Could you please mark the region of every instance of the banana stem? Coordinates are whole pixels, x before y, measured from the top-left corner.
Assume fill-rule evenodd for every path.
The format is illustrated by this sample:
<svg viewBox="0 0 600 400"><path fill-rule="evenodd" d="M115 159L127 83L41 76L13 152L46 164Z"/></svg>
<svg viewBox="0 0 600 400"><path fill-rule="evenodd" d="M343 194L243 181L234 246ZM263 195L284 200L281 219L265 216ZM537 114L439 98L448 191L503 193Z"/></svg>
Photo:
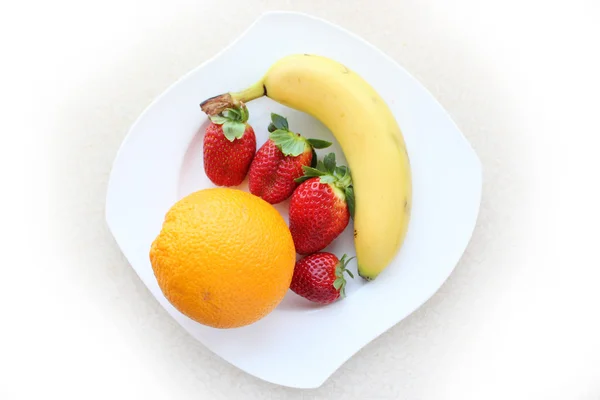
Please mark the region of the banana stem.
<svg viewBox="0 0 600 400"><path fill-rule="evenodd" d="M253 100L261 97L267 94L266 92L266 88L261 80L246 89L239 92L231 93L231 96L234 100L246 103Z"/></svg>
<svg viewBox="0 0 600 400"><path fill-rule="evenodd" d="M226 93L207 99L200 104L201 109L209 116L214 116L229 108L239 107L240 103L245 103L263 96L266 95L266 89L262 81L262 80L239 92Z"/></svg>

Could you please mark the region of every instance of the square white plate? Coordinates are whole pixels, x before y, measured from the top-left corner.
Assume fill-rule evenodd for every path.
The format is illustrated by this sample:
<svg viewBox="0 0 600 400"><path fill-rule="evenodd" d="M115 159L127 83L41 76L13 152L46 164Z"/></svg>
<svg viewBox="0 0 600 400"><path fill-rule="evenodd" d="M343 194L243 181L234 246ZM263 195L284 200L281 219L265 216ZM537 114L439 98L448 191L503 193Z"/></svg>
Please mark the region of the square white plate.
<svg viewBox="0 0 600 400"><path fill-rule="evenodd" d="M114 162L107 193L106 218L111 231L127 259L155 297L184 329L221 357L248 373L276 384L304 388L318 387L342 364L363 346L410 314L435 293L453 270L470 240L478 215L482 182L481 165L474 151L448 115L424 87L389 57L360 38L325 21L302 14L276 12L263 15L237 40L215 57L184 76L153 102L136 121L123 143ZM195 190L213 186L204 174L202 160L202 133L208 122L198 105L202 100L220 93L242 89L260 78L271 64L281 57L292 53L312 53L326 56L341 62L361 75L378 91L390 106L404 133L413 172L413 201L412 218L404 245L394 261L375 281L365 283L359 278L349 282L347 298L327 307L315 307L290 291L282 303L267 317L250 326L229 330L218 330L196 323L177 311L163 296L153 275L148 254L151 243L160 230L165 212L179 199ZM312 117L284 107L266 97L249 103L250 121L256 132L258 147L266 141L270 113L275 112L288 117L291 128L307 136L333 140L331 133ZM355 255L350 227L327 249L339 255ZM346 163L339 146L334 146L340 163ZM287 220L287 203L277 206Z"/></svg>

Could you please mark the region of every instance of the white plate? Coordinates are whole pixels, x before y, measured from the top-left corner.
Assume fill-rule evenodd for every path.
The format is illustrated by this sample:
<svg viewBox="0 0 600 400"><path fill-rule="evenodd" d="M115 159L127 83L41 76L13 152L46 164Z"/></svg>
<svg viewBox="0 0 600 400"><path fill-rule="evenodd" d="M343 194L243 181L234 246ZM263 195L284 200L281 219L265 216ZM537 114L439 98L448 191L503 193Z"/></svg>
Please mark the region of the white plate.
<svg viewBox="0 0 600 400"><path fill-rule="evenodd" d="M276 384L302 388L317 388L343 363L363 346L410 314L435 293L453 270L470 240L478 214L482 185L481 166L477 156L449 116L424 87L389 57L357 36L327 22L303 14L275 12L263 15L237 40L215 57L189 73L174 84L148 107L134 124L123 143L114 162L107 193L106 218L111 231L124 254L154 296L183 328L219 356L248 373ZM204 174L202 166L202 133L208 118L200 111L199 103L210 96L245 87L259 79L275 60L290 53L315 53L338 60L364 77L387 101L403 130L412 166L414 187L412 217L405 243L395 260L375 281L365 283L359 278L349 283L347 299L326 307L315 307L290 291L282 303L267 317L250 326L229 330L219 330L200 325L175 310L162 294L153 275L148 255L151 243L159 231L165 213L174 202L192 191L213 186ZM249 103L250 121L256 132L258 147L266 140L270 112L288 116L291 128L311 137L334 139L324 126L311 117L281 106L266 97ZM354 254L351 225L328 249L339 255ZM339 147L334 147L339 160L345 162ZM279 208L287 218L284 203Z"/></svg>

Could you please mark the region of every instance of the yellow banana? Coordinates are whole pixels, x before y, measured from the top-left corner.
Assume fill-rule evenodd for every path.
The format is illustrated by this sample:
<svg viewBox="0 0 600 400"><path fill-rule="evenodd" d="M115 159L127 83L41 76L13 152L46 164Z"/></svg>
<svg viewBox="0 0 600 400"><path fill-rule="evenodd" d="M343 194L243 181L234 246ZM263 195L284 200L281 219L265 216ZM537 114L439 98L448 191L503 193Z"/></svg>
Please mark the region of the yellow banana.
<svg viewBox="0 0 600 400"><path fill-rule="evenodd" d="M331 130L342 148L352 175L356 203L354 222L354 235L359 274L367 280L374 279L392 261L403 242L408 228L412 197L412 189L410 163L401 131L393 115L385 102L375 90L360 76L334 60L316 55L299 54L287 56L274 63L261 80L241 92L224 94L210 99L201 104L202 109L211 116L240 102L246 102L264 95L284 105L309 114L318 119Z"/></svg>

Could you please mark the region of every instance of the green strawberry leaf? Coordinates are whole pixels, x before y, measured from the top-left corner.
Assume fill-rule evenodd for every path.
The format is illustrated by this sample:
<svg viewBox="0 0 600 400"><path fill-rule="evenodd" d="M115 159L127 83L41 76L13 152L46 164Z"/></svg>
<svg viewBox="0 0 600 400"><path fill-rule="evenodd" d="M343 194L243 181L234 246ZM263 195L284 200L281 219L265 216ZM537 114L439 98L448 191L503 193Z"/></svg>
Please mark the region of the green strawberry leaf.
<svg viewBox="0 0 600 400"><path fill-rule="evenodd" d="M318 164L318 157L314 147L312 147L312 156L311 165L309 165L313 168L316 168Z"/></svg>
<svg viewBox="0 0 600 400"><path fill-rule="evenodd" d="M304 174L303 176L296 179L295 178L295 182L300 183L304 182L305 181L314 177L318 177L324 175L324 172L314 168L306 166L302 167Z"/></svg>
<svg viewBox="0 0 600 400"><path fill-rule="evenodd" d="M285 130L289 130L289 127L288 122L286 118L274 113L271 113L271 117L272 123L275 127L276 129Z"/></svg>
<svg viewBox="0 0 600 400"><path fill-rule="evenodd" d="M348 272L348 275L354 279L354 276L351 271L347 270L346 267L349 261L356 257L347 258L347 254L344 254L336 266L335 270L335 274L336 278L333 284L334 288L340 291L341 297L345 297L346 280L344 276L344 272Z"/></svg>
<svg viewBox="0 0 600 400"><path fill-rule="evenodd" d="M298 156L304 152L306 147L304 143L297 141L291 141L284 145L280 148L284 155L288 156L292 156L294 157Z"/></svg>
<svg viewBox="0 0 600 400"><path fill-rule="evenodd" d="M317 163L316 169L323 172L327 172L326 171L324 164L322 160L319 160Z"/></svg>
<svg viewBox="0 0 600 400"><path fill-rule="evenodd" d="M305 176L312 177L316 177L323 176L325 173L322 171L311 167L305 166L302 167Z"/></svg>
<svg viewBox="0 0 600 400"><path fill-rule="evenodd" d="M345 192L346 202L348 206L349 212L352 219L354 219L355 211L355 199L353 187L352 185L346 187Z"/></svg>
<svg viewBox="0 0 600 400"><path fill-rule="evenodd" d="M239 107L231 108L227 108L219 114L210 117L212 122L219 125L223 125L227 122L236 122L243 123L247 122L249 117L249 113L247 107L242 103Z"/></svg>
<svg viewBox="0 0 600 400"><path fill-rule="evenodd" d="M312 178L312 177L305 175L295 179L293 180L297 183L302 183Z"/></svg>
<svg viewBox="0 0 600 400"><path fill-rule="evenodd" d="M339 166L335 168L335 170L334 175L340 179L344 179L347 176L348 172L348 168L345 166Z"/></svg>
<svg viewBox="0 0 600 400"><path fill-rule="evenodd" d="M336 180L336 178L334 176L330 175L322 175L320 178L320 182L326 184L334 183Z"/></svg>
<svg viewBox="0 0 600 400"><path fill-rule="evenodd" d="M303 153L306 149L306 141L300 136L292 132L285 130L278 129L270 134L270 138L281 151L284 155L289 156L297 156Z"/></svg>
<svg viewBox="0 0 600 400"><path fill-rule="evenodd" d="M220 115L214 115L216 116L211 116L210 118L212 122L218 125L221 125L230 120Z"/></svg>
<svg viewBox="0 0 600 400"><path fill-rule="evenodd" d="M348 258L347 254L344 254L340 260L341 266L342 268L346 268L347 264L353 259L356 258L355 256Z"/></svg>
<svg viewBox="0 0 600 400"><path fill-rule="evenodd" d="M249 118L249 112L247 108L244 103L241 103L241 105L239 109L241 114L241 122L247 122Z"/></svg>
<svg viewBox="0 0 600 400"><path fill-rule="evenodd" d="M232 143L235 139L240 139L244 133L246 128L246 124L241 122L233 121L227 121L222 125L223 128L223 132L226 138Z"/></svg>
<svg viewBox="0 0 600 400"><path fill-rule="evenodd" d="M307 139L308 143L315 149L323 149L328 147L332 145L332 143L330 142L318 139Z"/></svg>
<svg viewBox="0 0 600 400"><path fill-rule="evenodd" d="M333 285L335 289L339 291L342 287L344 285L344 281L343 278L338 278L334 281Z"/></svg>
<svg viewBox="0 0 600 400"><path fill-rule="evenodd" d="M325 156L323 161L326 171L332 174L334 173L336 167L335 154L336 153L330 153Z"/></svg>
<svg viewBox="0 0 600 400"><path fill-rule="evenodd" d="M232 121L241 121L242 119L242 114L240 110L232 108L228 108L223 111L224 116Z"/></svg>

